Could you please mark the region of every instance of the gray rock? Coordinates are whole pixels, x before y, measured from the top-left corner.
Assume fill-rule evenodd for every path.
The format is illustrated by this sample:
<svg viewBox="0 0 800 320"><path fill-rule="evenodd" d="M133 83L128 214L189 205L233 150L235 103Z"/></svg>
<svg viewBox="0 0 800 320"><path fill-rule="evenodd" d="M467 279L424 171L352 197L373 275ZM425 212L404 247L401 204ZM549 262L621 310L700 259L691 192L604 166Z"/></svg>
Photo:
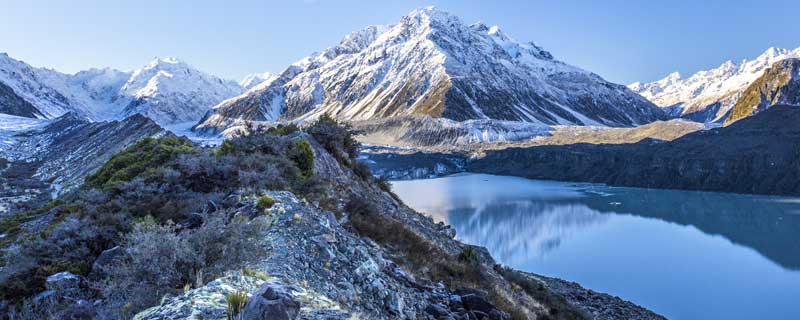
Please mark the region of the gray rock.
<svg viewBox="0 0 800 320"><path fill-rule="evenodd" d="M94 262L92 266L92 276L99 276L104 274L104 269L112 263L114 259L124 252L123 248L119 246L114 247L103 251Z"/></svg>
<svg viewBox="0 0 800 320"><path fill-rule="evenodd" d="M46 289L53 292L56 295L62 297L76 297L80 292L81 278L78 276L69 272L59 272L61 273L54 274L48 277L45 284Z"/></svg>
<svg viewBox="0 0 800 320"><path fill-rule="evenodd" d="M387 308L390 312L394 314L399 315L403 313L404 305L404 300L398 295L396 291L391 291L385 298L385 303Z"/></svg>
<svg viewBox="0 0 800 320"><path fill-rule="evenodd" d="M250 299L242 312L243 316L243 320L255 320L266 319L285 320L297 318L300 310L300 303L292 294L293 288L275 283L268 282L263 285Z"/></svg>

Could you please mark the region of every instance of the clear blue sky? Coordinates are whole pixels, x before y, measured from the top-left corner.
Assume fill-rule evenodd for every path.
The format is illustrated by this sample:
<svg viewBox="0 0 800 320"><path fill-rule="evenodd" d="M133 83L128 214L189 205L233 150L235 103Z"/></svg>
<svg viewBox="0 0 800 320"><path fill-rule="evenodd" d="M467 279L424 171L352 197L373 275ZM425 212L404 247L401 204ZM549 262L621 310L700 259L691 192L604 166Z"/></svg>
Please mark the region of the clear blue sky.
<svg viewBox="0 0 800 320"><path fill-rule="evenodd" d="M401 16L415 8L432 5L460 16L467 23L482 21L489 25L498 25L508 34L521 41L532 40L549 50L559 59L597 73L609 80L620 83L655 80L672 71L679 71L684 75L716 66L728 59L739 60L756 56L771 46L793 48L800 46L800 0L753 1L749 0L711 1L537 1L342 1L326 0L244 1L196 0L190 1L128 0L5 0L0 11L0 51L37 66L52 67L65 72L73 72L94 66L130 69L139 67L155 56L180 58L205 71L236 80L249 73L267 71L278 72L294 61L336 43L346 34L367 25L396 23Z"/></svg>

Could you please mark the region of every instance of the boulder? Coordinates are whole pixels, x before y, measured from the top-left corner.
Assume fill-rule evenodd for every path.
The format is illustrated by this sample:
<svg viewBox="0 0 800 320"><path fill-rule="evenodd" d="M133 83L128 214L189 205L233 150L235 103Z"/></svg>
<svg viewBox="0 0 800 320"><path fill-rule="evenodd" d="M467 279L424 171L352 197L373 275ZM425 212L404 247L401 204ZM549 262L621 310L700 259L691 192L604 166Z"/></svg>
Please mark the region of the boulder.
<svg viewBox="0 0 800 320"><path fill-rule="evenodd" d="M46 280L45 287L48 291L52 291L56 296L63 297L75 297L79 295L81 290L80 286L81 282L81 278L77 275L67 272L61 272L49 276Z"/></svg>
<svg viewBox="0 0 800 320"><path fill-rule="evenodd" d="M118 245L114 247L103 251L94 262L92 266L92 271L89 278L98 277L104 275L104 268L108 267L114 260L117 257L124 253L124 249Z"/></svg>
<svg viewBox="0 0 800 320"><path fill-rule="evenodd" d="M298 291L294 287L281 285L282 284L268 282L263 284L259 290L251 296L242 312L243 320L258 320L263 319L286 320L297 318L300 310L300 302L292 295L292 291Z"/></svg>

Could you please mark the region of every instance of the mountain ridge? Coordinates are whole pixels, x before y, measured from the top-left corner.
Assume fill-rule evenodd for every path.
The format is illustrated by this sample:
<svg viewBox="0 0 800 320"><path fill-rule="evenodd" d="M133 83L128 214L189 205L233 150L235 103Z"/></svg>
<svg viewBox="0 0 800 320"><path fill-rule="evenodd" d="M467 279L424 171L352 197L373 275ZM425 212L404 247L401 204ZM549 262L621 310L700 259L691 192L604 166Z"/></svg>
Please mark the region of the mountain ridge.
<svg viewBox="0 0 800 320"><path fill-rule="evenodd" d="M551 54L533 43L520 43L502 33L498 27L488 27L480 23L468 25L455 16L434 8L413 10L392 26L370 26L345 36L339 44L305 58L289 66L269 85L228 100L214 107L194 129L202 131L220 132L237 120L267 121L312 119L327 113L341 120L365 120L407 115L426 115L460 121L472 119L488 119L522 121L545 124L599 124L613 126L628 126L666 119L666 114L651 103L621 85L610 84L595 74L555 60Z"/></svg>
<svg viewBox="0 0 800 320"><path fill-rule="evenodd" d="M700 122L723 122L746 88L762 75L764 71L778 61L790 58L800 58L800 47L792 50L771 47L756 58L752 60L745 59L738 63L728 60L716 68L697 72L684 80L679 72L671 73L662 79L647 83L636 82L627 86L631 89L661 107L675 109L676 115Z"/></svg>
<svg viewBox="0 0 800 320"><path fill-rule="evenodd" d="M131 71L122 71L110 68L94 68L71 74L64 73L51 69L34 67L22 61L10 57L6 52L0 55L0 81L6 88L5 92L12 93L32 106L37 110L20 113L29 116L52 119L72 111L91 121L123 119L136 113L141 113L153 119L162 125L188 121L196 121L212 106L225 99L241 93L242 89L237 83L219 78L201 71L175 58L160 59L156 58L141 68Z"/></svg>

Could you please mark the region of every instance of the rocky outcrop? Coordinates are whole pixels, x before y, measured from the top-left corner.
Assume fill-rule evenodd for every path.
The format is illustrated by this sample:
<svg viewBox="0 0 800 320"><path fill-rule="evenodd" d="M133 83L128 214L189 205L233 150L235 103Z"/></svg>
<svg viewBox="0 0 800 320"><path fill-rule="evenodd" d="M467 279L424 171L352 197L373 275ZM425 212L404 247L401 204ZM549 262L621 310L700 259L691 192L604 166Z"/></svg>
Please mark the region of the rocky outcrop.
<svg viewBox="0 0 800 320"><path fill-rule="evenodd" d="M274 283L266 283L250 297L245 307L242 311L243 319L248 320L270 319L281 320L287 320L294 319L299 315L300 309L300 303L293 294L295 292L302 292L302 289L295 287L282 285Z"/></svg>
<svg viewBox="0 0 800 320"><path fill-rule="evenodd" d="M32 118L41 117L45 117L36 107L16 94L12 88L0 82L0 113Z"/></svg>
<svg viewBox="0 0 800 320"><path fill-rule="evenodd" d="M393 319L439 319L443 318L464 319L508 319L509 315L490 302L485 291L465 288L454 290L447 289L443 283L430 282L415 275L393 261L394 257L388 250L369 239L352 233L334 214L305 203L288 192L267 192L277 202L267 213L273 216L273 224L264 237L264 244L269 247L269 256L257 263L251 265L248 272L232 272L199 288L190 290L180 296L164 299L161 304L135 315L137 320L174 319L186 318L223 319L227 316L225 297L234 292L246 292L250 299L241 313L243 319L349 319L353 317ZM594 319L628 319L633 314L639 319L662 319L658 315L623 300L585 290L577 285L558 280L540 277L553 282L554 291L576 301L575 305L590 311L603 303L603 312L594 312ZM432 222L423 222L424 217L416 216L417 221L409 220L411 224L430 224L432 228L425 231L425 237L432 241L452 239L453 234L446 228L436 228Z"/></svg>

